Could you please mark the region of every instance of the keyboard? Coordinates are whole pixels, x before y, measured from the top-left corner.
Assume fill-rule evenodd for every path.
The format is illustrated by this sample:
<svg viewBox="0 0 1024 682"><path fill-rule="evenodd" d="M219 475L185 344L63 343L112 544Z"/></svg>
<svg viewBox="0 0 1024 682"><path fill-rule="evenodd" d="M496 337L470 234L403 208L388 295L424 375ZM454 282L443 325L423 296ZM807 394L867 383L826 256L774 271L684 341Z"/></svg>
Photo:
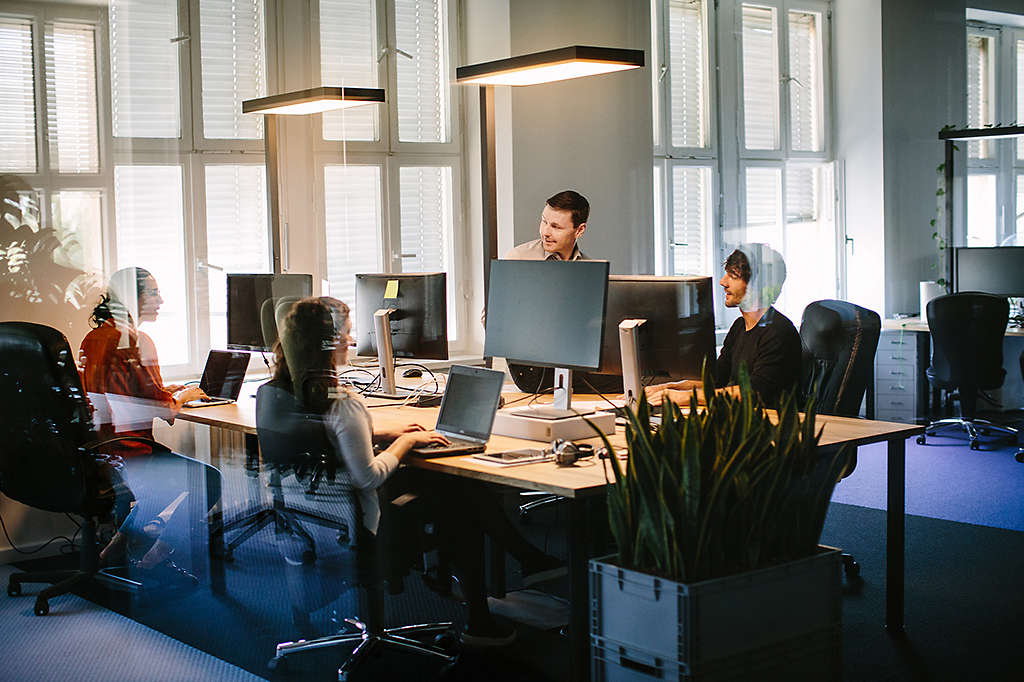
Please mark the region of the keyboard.
<svg viewBox="0 0 1024 682"><path fill-rule="evenodd" d="M483 453L486 448L485 444L473 441L450 439L450 445L437 444L418 447L411 449L412 453L422 458L433 458L467 454Z"/></svg>

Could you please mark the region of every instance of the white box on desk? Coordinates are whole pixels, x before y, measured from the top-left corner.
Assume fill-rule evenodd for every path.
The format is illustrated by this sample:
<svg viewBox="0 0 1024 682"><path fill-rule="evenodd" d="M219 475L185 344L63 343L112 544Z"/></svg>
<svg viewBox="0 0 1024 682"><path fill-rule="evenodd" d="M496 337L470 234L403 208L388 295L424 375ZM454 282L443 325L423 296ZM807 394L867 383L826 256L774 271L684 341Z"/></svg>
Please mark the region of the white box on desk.
<svg viewBox="0 0 1024 682"><path fill-rule="evenodd" d="M611 435L615 434L615 414L608 412L595 412L583 417L570 417L559 419L544 419L514 414L516 408L499 410L495 416L492 432L497 435L551 443L554 439L577 440L593 438L598 436L593 427L596 427L606 434Z"/></svg>

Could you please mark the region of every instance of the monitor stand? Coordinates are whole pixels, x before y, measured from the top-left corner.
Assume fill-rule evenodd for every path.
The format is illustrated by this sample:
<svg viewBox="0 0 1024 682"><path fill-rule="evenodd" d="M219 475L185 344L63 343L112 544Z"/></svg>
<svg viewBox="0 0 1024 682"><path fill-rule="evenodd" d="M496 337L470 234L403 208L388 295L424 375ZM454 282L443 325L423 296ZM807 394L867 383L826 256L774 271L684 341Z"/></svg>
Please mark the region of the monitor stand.
<svg viewBox="0 0 1024 682"><path fill-rule="evenodd" d="M414 391L397 387L396 382L396 372L391 331L391 323L390 316L395 310L394 308L378 309L374 314L374 321L377 344L377 354L381 380L381 391L369 392L368 396L383 398L404 399L410 396Z"/></svg>
<svg viewBox="0 0 1024 682"><path fill-rule="evenodd" d="M643 319L625 319L618 326L620 347L623 384L623 394L624 406L635 411L642 392L641 373L638 350L639 346L639 328L647 321Z"/></svg>
<svg viewBox="0 0 1024 682"><path fill-rule="evenodd" d="M593 438L597 436L594 427L609 435L615 433L615 414L607 412L598 412L588 408L573 409L571 405L572 393L572 370L556 367L554 382L554 401L552 405L540 405L523 408L500 409L495 416L493 433L505 436L548 442L558 439L573 440Z"/></svg>

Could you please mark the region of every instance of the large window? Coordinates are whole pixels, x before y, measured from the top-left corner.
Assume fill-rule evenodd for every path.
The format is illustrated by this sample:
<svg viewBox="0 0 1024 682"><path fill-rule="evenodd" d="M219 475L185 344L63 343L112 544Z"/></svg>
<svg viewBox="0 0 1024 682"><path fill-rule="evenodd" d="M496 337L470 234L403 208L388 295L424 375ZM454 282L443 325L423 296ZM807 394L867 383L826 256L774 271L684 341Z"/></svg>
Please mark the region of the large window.
<svg viewBox="0 0 1024 682"><path fill-rule="evenodd" d="M353 303L355 274L359 272L447 272L448 280L449 338L455 350L463 347L459 327L467 321L465 299L469 276L456 235L461 226L460 197L461 154L452 107L453 20L446 0L319 0L320 63L322 84L375 87L388 83L386 106L323 114L320 127L322 138L318 144L318 180L323 183L324 267L332 296Z"/></svg>
<svg viewBox="0 0 1024 682"><path fill-rule="evenodd" d="M667 274L717 274L726 252L741 242L766 242L786 257L788 276L778 307L797 320L807 302L840 294L831 148L829 98L829 3L774 1L748 3L726 0L714 4L701 0L653 0L653 20L656 222L657 272Z"/></svg>
<svg viewBox="0 0 1024 682"><path fill-rule="evenodd" d="M967 214L965 244L971 246L1024 245L1024 139L996 139L967 143ZM969 22L967 33L967 126L983 127L1024 121L1024 28Z"/></svg>

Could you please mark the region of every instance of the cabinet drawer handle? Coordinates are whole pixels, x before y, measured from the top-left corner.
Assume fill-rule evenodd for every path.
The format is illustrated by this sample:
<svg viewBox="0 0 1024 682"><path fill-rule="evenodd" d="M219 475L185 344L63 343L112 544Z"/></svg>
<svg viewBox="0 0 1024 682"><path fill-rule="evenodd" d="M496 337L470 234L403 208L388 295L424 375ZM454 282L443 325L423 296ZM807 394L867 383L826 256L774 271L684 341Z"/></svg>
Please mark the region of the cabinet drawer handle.
<svg viewBox="0 0 1024 682"><path fill-rule="evenodd" d="M890 375L895 375L902 376L906 374L904 371L900 370L890 370Z"/></svg>
<svg viewBox="0 0 1024 682"><path fill-rule="evenodd" d="M896 406L900 406L904 405L904 401L890 401L890 405Z"/></svg>
<svg viewBox="0 0 1024 682"><path fill-rule="evenodd" d="M906 357L900 354L896 355L890 355L890 359L892 360L899 361L903 361L907 359Z"/></svg>

